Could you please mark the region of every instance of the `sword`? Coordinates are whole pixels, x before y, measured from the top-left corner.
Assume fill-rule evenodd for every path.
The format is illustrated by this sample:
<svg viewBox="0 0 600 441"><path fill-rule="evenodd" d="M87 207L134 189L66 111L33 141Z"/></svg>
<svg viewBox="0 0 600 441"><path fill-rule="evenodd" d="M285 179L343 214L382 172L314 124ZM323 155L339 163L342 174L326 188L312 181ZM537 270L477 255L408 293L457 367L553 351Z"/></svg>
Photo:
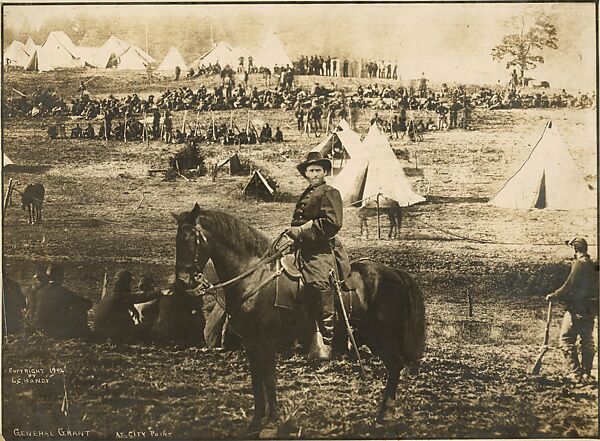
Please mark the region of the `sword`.
<svg viewBox="0 0 600 441"><path fill-rule="evenodd" d="M358 359L360 367L362 373L361 378L364 379L366 378L366 374L358 349L358 347L355 341L353 333L345 307L342 295L340 283L332 268L329 273L330 281L338 297L346 326L346 328L356 355Z"/></svg>

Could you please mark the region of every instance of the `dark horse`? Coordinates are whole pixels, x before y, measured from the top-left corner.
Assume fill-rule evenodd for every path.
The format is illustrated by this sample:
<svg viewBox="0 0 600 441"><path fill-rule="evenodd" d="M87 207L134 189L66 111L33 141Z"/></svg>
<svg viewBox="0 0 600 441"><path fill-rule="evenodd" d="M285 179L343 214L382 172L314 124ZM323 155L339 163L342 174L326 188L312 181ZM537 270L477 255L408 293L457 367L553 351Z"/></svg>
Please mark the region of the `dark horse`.
<svg viewBox="0 0 600 441"><path fill-rule="evenodd" d="M192 210L175 216L178 223L176 242L176 274L193 288L195 278L211 259L220 282L225 282L256 266L255 271L224 289L226 306L232 328L241 338L249 360L255 408L251 429L259 429L264 416L267 422L275 423L277 414L275 352L281 338L296 335L302 324L310 323L305 314L274 306L277 286L279 290L297 290L297 283L283 275L275 281L263 284L276 270L275 263L261 264L261 257L269 253L271 242L261 232L222 212L203 210L196 203ZM386 365L387 379L378 415L380 422L386 417L386 409L392 409L402 368L419 361L425 347L425 310L422 295L415 281L406 273L369 260L352 262L352 270L360 300L352 312L361 316L355 333ZM262 286L255 295L247 296Z"/></svg>
<svg viewBox="0 0 600 441"><path fill-rule="evenodd" d="M27 209L29 216L29 224L34 224L42 220L42 210L45 193L45 189L43 185L39 183L34 183L26 186L26 187L21 196L22 202L22 208L23 210Z"/></svg>

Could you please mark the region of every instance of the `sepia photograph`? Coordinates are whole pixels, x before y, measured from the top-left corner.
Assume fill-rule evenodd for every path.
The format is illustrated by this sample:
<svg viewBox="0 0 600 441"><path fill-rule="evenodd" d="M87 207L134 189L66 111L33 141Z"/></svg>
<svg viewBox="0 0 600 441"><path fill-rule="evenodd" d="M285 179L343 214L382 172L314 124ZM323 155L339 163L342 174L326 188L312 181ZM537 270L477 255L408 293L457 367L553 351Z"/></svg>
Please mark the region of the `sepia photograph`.
<svg viewBox="0 0 600 441"><path fill-rule="evenodd" d="M1 134L2 192L1 437L8 440L418 439L599 439L598 364L598 2L248 2L44 3L2 2Z"/></svg>

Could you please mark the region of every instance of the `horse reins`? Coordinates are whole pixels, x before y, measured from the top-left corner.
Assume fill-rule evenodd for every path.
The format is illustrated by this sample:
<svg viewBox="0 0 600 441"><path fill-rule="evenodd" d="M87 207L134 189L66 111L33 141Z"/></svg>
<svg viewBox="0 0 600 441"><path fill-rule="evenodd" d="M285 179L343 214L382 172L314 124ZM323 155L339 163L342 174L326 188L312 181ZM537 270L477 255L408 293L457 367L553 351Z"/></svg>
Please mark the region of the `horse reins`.
<svg viewBox="0 0 600 441"><path fill-rule="evenodd" d="M226 311L229 311L226 305L214 291L231 285L247 277L255 272L263 265L268 264L279 258L294 242L290 240L282 246L278 247L280 241L286 233L284 230L271 245L266 253L253 265L245 271L229 280L215 284L210 283L202 272L194 276L201 285L191 291L197 296L204 296L210 294L214 297L216 302ZM276 270L272 275L267 278L257 287L242 296L240 300L240 306L263 289L268 284L279 277L283 272L283 267ZM196 236L196 243L199 245L200 240L199 235L206 241L206 237L198 229L194 229ZM197 267L195 258L194 264L187 266L188 268L193 266Z"/></svg>

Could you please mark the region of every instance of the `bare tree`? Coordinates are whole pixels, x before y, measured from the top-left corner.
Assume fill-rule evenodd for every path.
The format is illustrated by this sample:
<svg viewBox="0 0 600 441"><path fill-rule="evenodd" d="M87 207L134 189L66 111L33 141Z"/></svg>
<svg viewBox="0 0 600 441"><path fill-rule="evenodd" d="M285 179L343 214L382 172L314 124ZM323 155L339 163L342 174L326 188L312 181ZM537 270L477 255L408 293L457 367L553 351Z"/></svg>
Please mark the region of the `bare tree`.
<svg viewBox="0 0 600 441"><path fill-rule="evenodd" d="M556 26L550 22L549 17L544 14L539 14L532 15L523 13L520 17L515 19L515 23L518 27L518 32L504 36L501 43L492 49L491 54L494 60L498 61L507 58L506 68L517 67L520 71L520 82L523 86L525 72L534 69L540 64L544 63L542 52L544 48L557 49L558 45Z"/></svg>

